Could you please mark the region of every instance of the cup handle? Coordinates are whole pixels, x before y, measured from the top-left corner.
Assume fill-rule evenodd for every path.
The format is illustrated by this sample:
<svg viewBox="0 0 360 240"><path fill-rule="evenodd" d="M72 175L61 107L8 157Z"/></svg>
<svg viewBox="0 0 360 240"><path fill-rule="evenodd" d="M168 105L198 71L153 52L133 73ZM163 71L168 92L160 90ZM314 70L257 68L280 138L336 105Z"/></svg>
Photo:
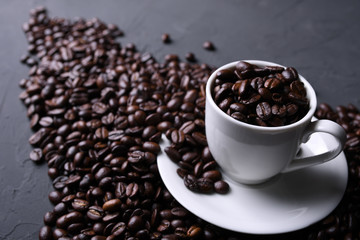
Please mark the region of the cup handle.
<svg viewBox="0 0 360 240"><path fill-rule="evenodd" d="M336 157L342 151L346 141L346 133L342 127L336 123L332 121L328 120L318 120L310 123L307 127L304 132L301 140L306 146L306 143L309 139L311 134L318 132L322 132L330 134L334 137L337 142L337 146L334 147L326 152L315 155L307 154L302 151L301 146L297 155L290 163L282 172L289 172L310 166L323 163L328 161Z"/></svg>

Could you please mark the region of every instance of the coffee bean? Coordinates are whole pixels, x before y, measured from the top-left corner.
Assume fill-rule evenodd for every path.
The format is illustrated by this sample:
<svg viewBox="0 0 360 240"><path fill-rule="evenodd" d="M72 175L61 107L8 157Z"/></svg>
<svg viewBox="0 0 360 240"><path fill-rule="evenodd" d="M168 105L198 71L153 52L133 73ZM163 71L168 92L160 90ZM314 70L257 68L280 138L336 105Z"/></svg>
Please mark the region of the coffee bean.
<svg viewBox="0 0 360 240"><path fill-rule="evenodd" d="M250 84L254 90L259 90L260 88L264 88L264 86L265 80L263 78L259 77L256 77L252 79Z"/></svg>
<svg viewBox="0 0 360 240"><path fill-rule="evenodd" d="M53 191L49 193L48 197L51 203L55 205L56 204L57 204L61 201L62 197L61 193L58 191Z"/></svg>
<svg viewBox="0 0 360 240"><path fill-rule="evenodd" d="M231 82L236 80L236 76L233 71L232 71L228 69L225 69L218 71L216 74L217 79L219 79L226 82Z"/></svg>
<svg viewBox="0 0 360 240"><path fill-rule="evenodd" d="M214 188L217 193L224 194L228 193L229 189L229 184L222 180L221 180L214 182Z"/></svg>
<svg viewBox="0 0 360 240"><path fill-rule="evenodd" d="M39 234L39 240L49 240L53 239L53 233L51 227L47 226L44 226L40 229Z"/></svg>
<svg viewBox="0 0 360 240"><path fill-rule="evenodd" d="M47 212L46 212L43 218L44 224L48 226L54 226L56 222L56 216L54 212L49 212L51 211Z"/></svg>
<svg viewBox="0 0 360 240"><path fill-rule="evenodd" d="M83 199L74 199L71 205L72 205L72 206L75 210L80 211L82 212L87 210L89 206L89 202Z"/></svg>
<svg viewBox="0 0 360 240"><path fill-rule="evenodd" d="M184 183L186 187L193 191L197 192L199 189L198 182L197 184L197 179L193 176L189 174L184 177Z"/></svg>
<svg viewBox="0 0 360 240"><path fill-rule="evenodd" d="M200 178L198 179L197 180L197 184L200 192L204 193L208 193L213 192L214 188L214 184L213 181L208 178Z"/></svg>
<svg viewBox="0 0 360 240"><path fill-rule="evenodd" d="M118 199L113 199L106 201L103 205L102 207L104 211L108 211L112 212L117 210L119 209L121 205L121 201Z"/></svg>
<svg viewBox="0 0 360 240"><path fill-rule="evenodd" d="M128 229L133 232L137 231L143 228L144 224L144 222L141 216L134 216L130 218L127 225Z"/></svg>
<svg viewBox="0 0 360 240"><path fill-rule="evenodd" d="M306 96L306 90L303 83L298 80L297 81L293 81L290 85L290 87L291 91L292 91L296 94L302 96Z"/></svg>
<svg viewBox="0 0 360 240"><path fill-rule="evenodd" d="M50 131L51 130L46 128L42 128L40 129L29 138L29 142L30 144L36 146L34 145L39 145L40 143Z"/></svg>
<svg viewBox="0 0 360 240"><path fill-rule="evenodd" d="M226 98L221 101L220 101L218 105L221 110L226 111L227 111L227 110L233 102L233 99L229 97L227 98Z"/></svg>
<svg viewBox="0 0 360 240"><path fill-rule="evenodd" d="M215 47L212 42L208 41L205 41L203 44L203 48L207 50L211 51L215 50Z"/></svg>
<svg viewBox="0 0 360 240"><path fill-rule="evenodd" d="M204 134L200 132L193 132L191 135L194 140L199 144L205 146L207 146L207 142L205 134Z"/></svg>
<svg viewBox="0 0 360 240"><path fill-rule="evenodd" d="M95 221L100 221L98 220L102 219L103 215L104 215L104 211L101 207L97 206L93 205L95 206L90 206L87 212L87 217L92 220Z"/></svg>
<svg viewBox="0 0 360 240"><path fill-rule="evenodd" d="M292 81L298 78L298 74L296 69L291 67L289 67L285 69L282 73L282 75L286 80L291 81Z"/></svg>
<svg viewBox="0 0 360 240"><path fill-rule="evenodd" d="M298 109L298 106L294 104L288 104L286 107L287 114L288 116L292 116L297 113Z"/></svg>
<svg viewBox="0 0 360 240"><path fill-rule="evenodd" d="M55 240L57 239L61 239L61 238L66 236L67 234L68 233L64 230L59 228L55 228L53 231L53 237Z"/></svg>
<svg viewBox="0 0 360 240"><path fill-rule="evenodd" d="M272 109L269 103L265 102L262 102L258 104L256 108L256 112L259 118L261 118L263 120L268 120L272 115Z"/></svg>
<svg viewBox="0 0 360 240"><path fill-rule="evenodd" d="M163 33L165 34L162 34L161 38L163 43L170 43L171 41L170 35L167 33Z"/></svg>
<svg viewBox="0 0 360 240"><path fill-rule="evenodd" d="M185 56L186 60L190 62L196 62L196 59L194 53L190 52L188 52Z"/></svg>
<svg viewBox="0 0 360 240"><path fill-rule="evenodd" d="M205 172L204 172L202 176L205 178L207 178L215 182L216 181L220 180L221 178L221 172L217 170L210 170Z"/></svg>
<svg viewBox="0 0 360 240"><path fill-rule="evenodd" d="M195 239L202 235L202 229L199 227L194 225L190 227L187 232L187 236L191 238L195 238Z"/></svg>
<svg viewBox="0 0 360 240"><path fill-rule="evenodd" d="M185 140L185 136L183 132L176 129L174 129L171 133L171 141L175 144L182 144Z"/></svg>
<svg viewBox="0 0 360 240"><path fill-rule="evenodd" d="M144 142L142 147L143 147L144 150L151 152L156 154L160 152L160 148L159 144L158 144L154 142L146 141L148 142Z"/></svg>
<svg viewBox="0 0 360 240"><path fill-rule="evenodd" d="M111 231L112 234L117 237L122 236L126 229L126 224L124 222L120 222L116 224Z"/></svg>
<svg viewBox="0 0 360 240"><path fill-rule="evenodd" d="M43 156L42 149L40 148L36 148L32 150L30 154L30 158L33 162L38 163L42 161L43 160Z"/></svg>
<svg viewBox="0 0 360 240"><path fill-rule="evenodd" d="M248 80L247 79L245 80L240 80L235 83L232 87L232 91L233 91L235 95L241 96L245 96L247 94L250 84Z"/></svg>
<svg viewBox="0 0 360 240"><path fill-rule="evenodd" d="M269 89L272 90L278 89L281 85L281 81L276 78L269 78L271 79L267 79L264 84L264 87Z"/></svg>
<svg viewBox="0 0 360 240"><path fill-rule="evenodd" d="M273 99L273 95L269 89L265 88L258 88L258 92L263 99L268 101L269 100Z"/></svg>

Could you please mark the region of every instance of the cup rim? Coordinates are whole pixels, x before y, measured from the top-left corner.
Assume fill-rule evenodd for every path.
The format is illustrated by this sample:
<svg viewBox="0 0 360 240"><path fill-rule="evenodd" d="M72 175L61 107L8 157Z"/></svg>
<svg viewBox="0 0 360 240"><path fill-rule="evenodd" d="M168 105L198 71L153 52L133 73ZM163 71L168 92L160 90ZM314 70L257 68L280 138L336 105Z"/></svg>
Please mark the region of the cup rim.
<svg viewBox="0 0 360 240"><path fill-rule="evenodd" d="M217 72L221 70L230 68L234 68L238 62L243 61L256 65L261 66L277 66L286 68L285 66L272 62L260 60L239 60L239 61L235 61L224 65L216 69L210 76L206 84L206 99L207 99L206 103L211 105L211 106L216 112L232 123L240 126L247 127L254 130L264 131L269 132L273 132L281 130L286 130L291 128L295 128L309 121L313 116L315 112L317 105L317 101L316 94L313 88L307 80L303 76L299 74L299 80L304 83L305 88L307 93L307 97L309 100L309 109L306 115L299 120L293 123L287 125L274 127L263 126L255 125L239 121L233 118L224 112L218 107L213 98L211 92L212 87L216 78Z"/></svg>

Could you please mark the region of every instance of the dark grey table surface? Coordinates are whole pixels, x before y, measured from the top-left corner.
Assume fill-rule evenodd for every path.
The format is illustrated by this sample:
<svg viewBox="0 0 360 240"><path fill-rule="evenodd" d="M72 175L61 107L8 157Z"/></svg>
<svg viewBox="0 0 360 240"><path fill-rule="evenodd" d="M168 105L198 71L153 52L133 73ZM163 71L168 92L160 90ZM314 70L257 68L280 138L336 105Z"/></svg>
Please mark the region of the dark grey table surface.
<svg viewBox="0 0 360 240"><path fill-rule="evenodd" d="M229 62L241 59L256 59L272 61L283 65L296 67L300 73L312 83L317 93L319 102L325 102L334 107L351 103L360 108L359 86L360 74L360 2L356 0L343 1L327 0L316 1L288 0L267 1L237 0L219 1L215 0L199 1L158 0L154 1L129 1L109 0L105 1L85 0L70 1L40 0L23 1L19 0L1 0L0 15L0 239L37 239L38 231L41 226L44 213L52 209L47 197L52 188L51 183L47 175L47 165L34 165L28 158L31 147L28 142L31 133L25 107L17 97L22 90L18 87L19 80L27 76L28 68L19 62L20 56L26 52L27 44L20 25L28 19L30 9L40 5L46 6L51 17L58 16L72 19L78 16L86 18L97 17L106 22L117 24L126 34L121 40L122 43L134 42L140 52L151 52L160 62L167 53L174 53L183 58L186 52L190 51L194 53L199 61L215 66L220 66ZM208 39L216 45L216 51L212 52L202 49L202 43ZM163 32L169 32L174 42L166 46L160 39Z"/></svg>

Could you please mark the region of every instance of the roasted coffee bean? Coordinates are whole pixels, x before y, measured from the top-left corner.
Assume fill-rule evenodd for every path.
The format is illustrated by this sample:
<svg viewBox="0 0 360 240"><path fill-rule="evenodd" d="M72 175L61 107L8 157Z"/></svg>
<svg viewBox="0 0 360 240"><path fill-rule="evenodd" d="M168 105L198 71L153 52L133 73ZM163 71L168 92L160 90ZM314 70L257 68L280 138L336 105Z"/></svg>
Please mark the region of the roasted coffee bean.
<svg viewBox="0 0 360 240"><path fill-rule="evenodd" d="M54 226L56 222L56 216L54 212L46 212L43 218L44 224L48 226Z"/></svg>
<svg viewBox="0 0 360 240"><path fill-rule="evenodd" d="M100 221L98 220L102 219L103 215L104 215L104 211L101 207L97 206L90 206L87 212L87 217L92 220L95 221Z"/></svg>
<svg viewBox="0 0 360 240"><path fill-rule="evenodd" d="M301 81L297 80L295 81L294 81L290 84L290 88L292 92L298 95L302 96L306 96L306 90L303 83Z"/></svg>
<svg viewBox="0 0 360 240"><path fill-rule="evenodd" d="M125 232L126 228L126 224L124 222L120 222L116 224L111 231L112 234L117 237L122 236Z"/></svg>
<svg viewBox="0 0 360 240"><path fill-rule="evenodd" d="M260 94L263 99L268 101L273 99L273 95L269 89L265 88L259 88L258 91L259 95Z"/></svg>
<svg viewBox="0 0 360 240"><path fill-rule="evenodd" d="M255 66L247 62L243 61L239 61L236 65L235 67L237 71L240 71L251 70L255 68Z"/></svg>
<svg viewBox="0 0 360 240"><path fill-rule="evenodd" d="M65 237L67 235L67 231L59 228L55 228L53 231L53 237L55 240L60 239L63 237Z"/></svg>
<svg viewBox="0 0 360 240"><path fill-rule="evenodd" d="M291 67L289 67L285 69L282 73L283 78L289 81L292 81L298 78L298 74L296 69Z"/></svg>
<svg viewBox="0 0 360 240"><path fill-rule="evenodd" d="M130 218L128 222L127 226L130 231L135 232L143 228L144 224L144 222L141 216L134 216Z"/></svg>
<svg viewBox="0 0 360 240"><path fill-rule="evenodd" d="M199 144L203 146L207 146L207 142L205 134L204 134L200 132L193 132L191 135L194 140Z"/></svg>
<svg viewBox="0 0 360 240"><path fill-rule="evenodd" d="M229 189L229 184L222 180L221 180L214 182L214 188L217 193L224 194L228 193Z"/></svg>
<svg viewBox="0 0 360 240"><path fill-rule="evenodd" d="M56 204L57 204L61 201L62 197L61 193L58 191L53 191L49 193L48 197L51 203L55 205Z"/></svg>
<svg viewBox="0 0 360 240"><path fill-rule="evenodd" d="M182 178L183 178L190 173L189 171L183 168L178 168L177 170L177 174Z"/></svg>
<svg viewBox="0 0 360 240"><path fill-rule="evenodd" d="M210 170L205 172L204 172L202 176L205 178L207 178L215 182L216 181L220 180L222 176L220 171L216 170Z"/></svg>
<svg viewBox="0 0 360 240"><path fill-rule="evenodd" d="M213 181L208 178L199 178L198 180L197 178L197 183L199 191L203 193L208 193L213 192L214 188L214 184Z"/></svg>
<svg viewBox="0 0 360 240"><path fill-rule="evenodd" d="M122 199L126 197L126 184L122 182L118 182L115 187L115 196L120 199Z"/></svg>
<svg viewBox="0 0 360 240"><path fill-rule="evenodd" d="M244 113L237 112L233 112L230 116L237 120L244 122L247 122L247 118L246 115L242 114Z"/></svg>
<svg viewBox="0 0 360 240"><path fill-rule="evenodd" d="M175 111L179 109L180 106L182 101L181 100L179 97L176 97L172 99L167 103L167 108L171 111Z"/></svg>
<svg viewBox="0 0 360 240"><path fill-rule="evenodd" d="M216 73L216 77L221 80L226 82L230 82L236 80L236 76L233 71L232 71L228 69L225 69L221 70Z"/></svg>
<svg viewBox="0 0 360 240"><path fill-rule="evenodd" d="M275 90L279 88L280 88L281 84L281 81L279 79L275 78L269 78L271 79L267 79L264 84L264 87L271 90Z"/></svg>
<svg viewBox="0 0 360 240"><path fill-rule="evenodd" d="M163 33L165 34L162 34L161 38L163 43L170 43L171 41L170 35L167 33Z"/></svg>
<svg viewBox="0 0 360 240"><path fill-rule="evenodd" d="M268 120L272 115L272 109L269 103L265 102L262 102L258 104L256 108L256 112L259 118L261 118L263 120Z"/></svg>
<svg viewBox="0 0 360 240"><path fill-rule="evenodd" d="M291 116L295 115L298 111L298 106L295 104L288 104L286 107L287 115L289 116Z"/></svg>
<svg viewBox="0 0 360 240"><path fill-rule="evenodd" d="M203 48L207 50L211 51L215 50L215 47L212 42L208 41L205 41L203 44Z"/></svg>
<svg viewBox="0 0 360 240"><path fill-rule="evenodd" d="M221 101L220 101L218 105L221 110L226 111L230 106L233 102L233 99L229 97L227 98L226 98Z"/></svg>
<svg viewBox="0 0 360 240"><path fill-rule="evenodd" d="M179 128L179 131L183 132L185 134L190 134L195 130L196 126L194 122L190 121L186 122Z"/></svg>
<svg viewBox="0 0 360 240"><path fill-rule="evenodd" d="M228 97L231 92L231 88L229 87L221 87L215 94L214 99L216 103L220 103L224 98Z"/></svg>
<svg viewBox="0 0 360 240"><path fill-rule="evenodd" d="M44 226L40 229L39 234L39 240L49 240L53 239L53 232L51 228L52 227L46 226Z"/></svg>
<svg viewBox="0 0 360 240"><path fill-rule="evenodd" d="M160 148L159 144L158 144L154 142L153 142L148 141L144 142L142 146L144 150L151 152L155 154L159 153L160 152Z"/></svg>
<svg viewBox="0 0 360 240"><path fill-rule="evenodd" d="M261 95L257 94L254 95L249 98L243 100L242 99L240 103L247 105L248 107L255 106L261 99Z"/></svg>
<svg viewBox="0 0 360 240"><path fill-rule="evenodd" d="M276 104L272 106L271 109L272 114L277 116L282 117L286 116L287 112L287 110L286 106L282 105L283 106L280 106Z"/></svg>
<svg viewBox="0 0 360 240"><path fill-rule="evenodd" d="M46 128L42 128L40 129L29 138L29 142L30 144L35 146L40 144L40 143L50 131L51 130Z"/></svg>
<svg viewBox="0 0 360 240"><path fill-rule="evenodd" d="M189 52L187 53L186 53L185 57L187 61L192 62L196 62L196 58L194 54L195 53Z"/></svg>
<svg viewBox="0 0 360 240"><path fill-rule="evenodd" d="M250 84L254 90L260 91L259 90L260 88L264 88L264 86L265 80L263 78L259 77L256 77L252 79Z"/></svg>
<svg viewBox="0 0 360 240"><path fill-rule="evenodd" d="M249 80L245 79L246 80L240 80L235 83L232 87L232 91L233 91L235 95L242 96L242 97L246 95L250 86Z"/></svg>
<svg viewBox="0 0 360 240"><path fill-rule="evenodd" d="M192 175L189 174L187 175L182 179L184 179L184 183L186 187L193 191L197 192L199 189L198 182L197 184L197 179Z"/></svg>
<svg viewBox="0 0 360 240"><path fill-rule="evenodd" d="M75 198L72 203L73 204L71 204L74 209L78 211L86 211L89 207L89 202L83 199L79 199Z"/></svg>
<svg viewBox="0 0 360 240"><path fill-rule="evenodd" d="M202 234L202 229L199 227L194 225L190 227L187 232L187 236L191 238L195 238L195 239L201 236Z"/></svg>
<svg viewBox="0 0 360 240"><path fill-rule="evenodd" d="M102 205L103 210L112 212L118 210L121 206L121 201L118 199L113 199L106 201L103 205L103 207Z"/></svg>
<svg viewBox="0 0 360 240"><path fill-rule="evenodd" d="M68 210L66 205L64 204L66 203L61 202L59 203L54 206L53 213L59 216L66 214Z"/></svg>
<svg viewBox="0 0 360 240"><path fill-rule="evenodd" d="M38 163L39 163L43 160L43 156L42 149L40 148L37 148L33 149L30 153L30 158L33 162Z"/></svg>
<svg viewBox="0 0 360 240"><path fill-rule="evenodd" d="M170 159L176 163L180 161L181 160L181 156L180 153L174 148L169 146L164 149L164 150L167 155Z"/></svg>

